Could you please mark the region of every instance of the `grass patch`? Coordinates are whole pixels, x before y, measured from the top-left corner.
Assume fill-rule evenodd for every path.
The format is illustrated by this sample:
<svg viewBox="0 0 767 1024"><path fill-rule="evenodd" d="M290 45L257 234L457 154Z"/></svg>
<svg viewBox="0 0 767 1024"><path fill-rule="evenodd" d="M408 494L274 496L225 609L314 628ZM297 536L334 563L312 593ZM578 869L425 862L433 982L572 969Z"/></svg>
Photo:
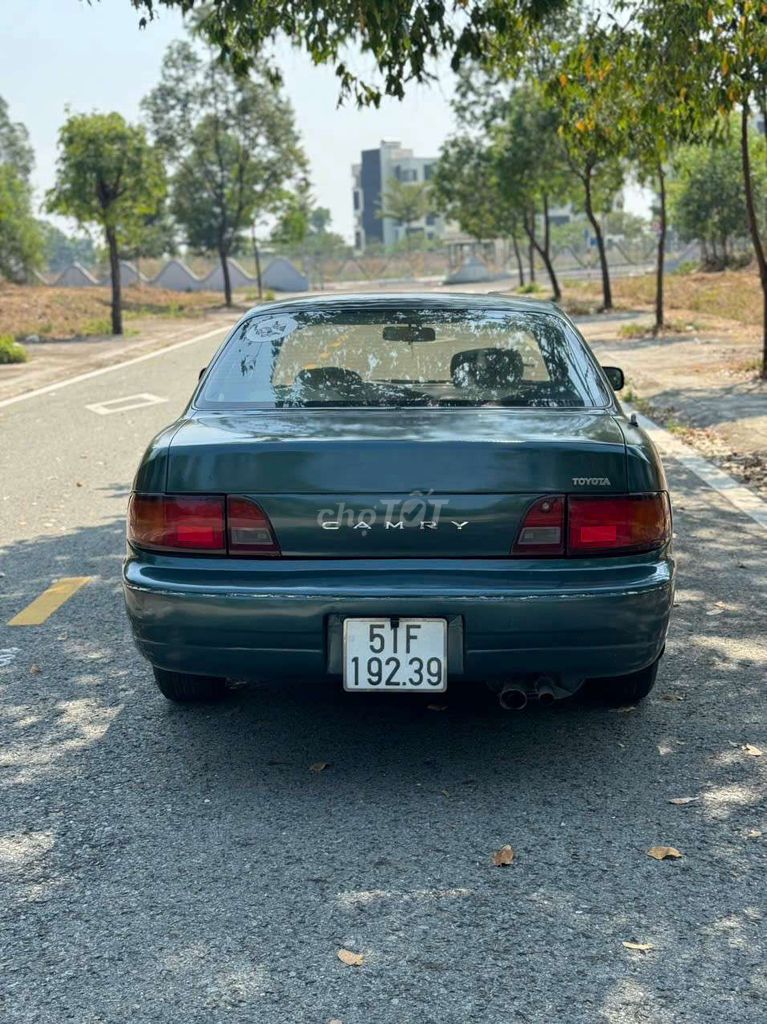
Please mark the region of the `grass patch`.
<svg viewBox="0 0 767 1024"><path fill-rule="evenodd" d="M8 364L23 363L27 361L28 355L26 348L15 340L11 335L0 335L0 364Z"/></svg>

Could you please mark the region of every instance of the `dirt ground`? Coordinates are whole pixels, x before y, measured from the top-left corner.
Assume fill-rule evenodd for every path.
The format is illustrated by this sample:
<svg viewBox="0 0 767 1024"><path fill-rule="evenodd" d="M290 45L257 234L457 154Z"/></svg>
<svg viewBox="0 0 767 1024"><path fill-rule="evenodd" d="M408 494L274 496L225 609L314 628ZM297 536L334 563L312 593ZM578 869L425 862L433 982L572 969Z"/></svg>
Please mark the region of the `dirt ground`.
<svg viewBox="0 0 767 1024"><path fill-rule="evenodd" d="M650 317L635 313L585 317L579 325L602 363L622 366L627 376L627 386L621 397L698 449L701 453L763 495L767 495L767 383L757 377L761 343L759 328L718 317L696 314L692 310L674 309L674 320L685 327L654 337L649 333L636 335L642 324L650 325Z"/></svg>
<svg viewBox="0 0 767 1024"><path fill-rule="evenodd" d="M23 286L0 282L0 335L8 334L25 343L30 336L41 341L65 341L78 338L109 335L111 331L110 310L111 289L102 287L62 288L42 286ZM124 314L126 333L136 335L146 330L148 322L157 317L195 317L222 306L223 298L220 293L206 292L186 293L141 286L129 286L124 289Z"/></svg>
<svg viewBox="0 0 767 1024"><path fill-rule="evenodd" d="M698 325L708 317L713 317L721 321L760 327L764 302L756 270L748 269L719 272L668 273L665 280L666 318L675 327L686 329L688 324ZM617 309L632 310L651 310L655 295L655 278L651 273L634 276L616 277L612 280L613 299ZM601 302L601 290L596 276L588 280L565 280L563 286L565 294L565 304L586 305L596 310ZM574 312L582 311L575 307Z"/></svg>

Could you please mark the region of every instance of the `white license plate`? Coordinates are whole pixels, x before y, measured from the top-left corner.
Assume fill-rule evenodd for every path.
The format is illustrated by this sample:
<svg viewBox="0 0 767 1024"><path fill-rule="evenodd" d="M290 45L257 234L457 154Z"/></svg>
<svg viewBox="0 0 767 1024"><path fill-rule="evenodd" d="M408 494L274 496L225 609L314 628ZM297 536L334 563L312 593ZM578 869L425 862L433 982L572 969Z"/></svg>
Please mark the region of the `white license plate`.
<svg viewBox="0 0 767 1024"><path fill-rule="evenodd" d="M344 622L344 689L348 691L415 692L444 692L447 687L447 620L432 618L401 618L394 624L390 618L346 618Z"/></svg>

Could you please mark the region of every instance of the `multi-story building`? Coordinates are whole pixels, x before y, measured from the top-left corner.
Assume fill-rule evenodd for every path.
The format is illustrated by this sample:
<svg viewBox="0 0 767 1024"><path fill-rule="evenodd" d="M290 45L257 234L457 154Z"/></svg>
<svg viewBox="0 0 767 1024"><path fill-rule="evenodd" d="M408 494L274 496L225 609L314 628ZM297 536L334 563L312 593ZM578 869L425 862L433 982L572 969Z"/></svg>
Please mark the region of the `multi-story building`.
<svg viewBox="0 0 767 1024"><path fill-rule="evenodd" d="M437 158L416 157L412 150L403 148L398 141L384 140L378 148L362 151L361 162L352 167L355 248L362 251L373 242L379 242L388 248L405 238L406 233L422 232L429 238L441 237L445 226L443 218L435 213L430 213L418 221L405 225L391 218L380 216L384 194L389 179L395 179L407 183L428 182Z"/></svg>

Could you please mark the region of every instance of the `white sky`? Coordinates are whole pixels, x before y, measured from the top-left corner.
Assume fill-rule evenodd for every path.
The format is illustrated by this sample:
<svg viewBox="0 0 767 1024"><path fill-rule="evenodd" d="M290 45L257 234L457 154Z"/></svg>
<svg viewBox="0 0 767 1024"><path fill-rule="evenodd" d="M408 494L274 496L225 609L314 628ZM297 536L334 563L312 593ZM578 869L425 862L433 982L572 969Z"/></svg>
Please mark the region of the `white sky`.
<svg viewBox="0 0 767 1024"><path fill-rule="evenodd" d="M139 119L139 101L157 82L162 56L169 42L183 34L180 16L166 10L142 32L138 27L138 14L126 0L35 0L2 0L3 33L0 45L0 93L9 104L11 117L26 124L36 153L35 183L39 200L54 181L57 133L69 107L75 112L118 111L131 120ZM331 209L334 229L352 240L351 167L362 149L376 147L383 138L396 138L422 156L436 156L442 142L452 129L453 121L449 103L454 83L449 69L431 86L410 86L405 101L384 100L380 110L359 110L352 104L337 108L338 87L334 74L328 67L314 67L308 57L285 44L279 47L279 61L311 167L316 202ZM640 212L647 204L635 190L629 190L627 206Z"/></svg>
<svg viewBox="0 0 767 1024"><path fill-rule="evenodd" d="M75 112L117 110L131 120L139 119L139 100L156 84L163 52L170 41L182 34L180 17L165 10L144 32L138 29L138 15L127 0L94 0L92 7L82 0L2 0L3 30L0 46L0 93L9 104L11 118L27 124L37 161L35 176L38 199L54 181L57 131L65 118L67 105ZM404 102L384 101L380 110L358 110L351 104L337 108L337 82L331 69L314 67L308 57L284 44L279 51L287 92L295 108L297 121L310 162L314 193L319 204L331 208L334 229L352 240L351 163L358 161L361 149L376 147L382 138L396 138L422 156L435 155L453 125L449 102L453 76L430 87L411 87Z"/></svg>

